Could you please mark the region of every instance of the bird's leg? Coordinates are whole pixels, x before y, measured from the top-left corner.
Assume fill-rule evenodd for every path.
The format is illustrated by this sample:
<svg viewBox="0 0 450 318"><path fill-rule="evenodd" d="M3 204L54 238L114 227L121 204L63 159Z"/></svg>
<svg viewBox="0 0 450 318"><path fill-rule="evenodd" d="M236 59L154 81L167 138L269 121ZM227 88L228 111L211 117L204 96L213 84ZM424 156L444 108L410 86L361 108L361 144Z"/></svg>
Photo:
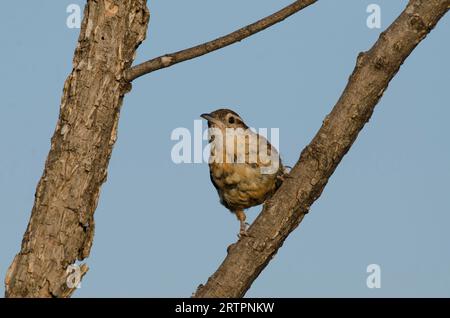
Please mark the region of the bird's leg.
<svg viewBox="0 0 450 318"><path fill-rule="evenodd" d="M240 222L240 231L238 235L239 237L244 236L248 236L247 229L247 225L249 225L245 222L246 220L246 216L243 210L237 210L235 213L237 217L237 218Z"/></svg>

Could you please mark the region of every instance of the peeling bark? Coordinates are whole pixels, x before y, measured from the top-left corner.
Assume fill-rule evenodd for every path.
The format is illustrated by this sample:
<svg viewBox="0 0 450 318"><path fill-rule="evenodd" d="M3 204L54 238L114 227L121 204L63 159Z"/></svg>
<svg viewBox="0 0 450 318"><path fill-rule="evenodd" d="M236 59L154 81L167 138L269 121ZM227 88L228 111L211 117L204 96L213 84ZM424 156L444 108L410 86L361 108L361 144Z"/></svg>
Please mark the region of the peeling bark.
<svg viewBox="0 0 450 318"><path fill-rule="evenodd" d="M75 291L68 287L66 270L68 266L84 259L89 255L93 240L94 230L94 213L99 197L100 188L107 176L107 169L113 146L116 140L118 119L123 97L132 86L123 79L124 71L130 67L134 58L136 49L145 38L149 16L145 0L89 0L86 5L78 42L73 61L73 70L65 82L57 126L51 141L51 147L45 166L44 172L38 184L31 216L22 244L21 250L14 259L6 275L6 297L68 297ZM84 264L81 268L82 276L88 269Z"/></svg>
<svg viewBox="0 0 450 318"><path fill-rule="evenodd" d="M330 177L357 137L359 133L371 116L375 107L389 83L398 71L401 65L413 50L434 27L439 20L450 8L450 0L411 0L406 8L387 30L383 32L378 40L370 50L358 56L355 68L343 93L331 112L325 119L321 128L311 142L302 152L299 160L284 183L274 196L266 203L262 211L248 231L249 235L229 247L227 256L215 273L209 278L206 284L199 286L193 297L242 297L250 287L253 282L274 256L289 234L298 226L313 203L320 196Z"/></svg>

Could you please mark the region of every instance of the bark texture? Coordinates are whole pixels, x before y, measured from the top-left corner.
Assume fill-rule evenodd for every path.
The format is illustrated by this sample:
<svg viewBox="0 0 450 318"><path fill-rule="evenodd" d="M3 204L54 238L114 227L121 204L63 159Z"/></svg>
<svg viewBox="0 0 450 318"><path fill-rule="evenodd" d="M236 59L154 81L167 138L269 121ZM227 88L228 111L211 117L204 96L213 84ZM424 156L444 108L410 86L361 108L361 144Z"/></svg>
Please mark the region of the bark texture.
<svg viewBox="0 0 450 318"><path fill-rule="evenodd" d="M239 29L229 34L208 42L180 51L155 58L135 66L126 71L125 78L130 82L139 77L157 70L168 67L181 62L195 58L220 49L240 41L265 29L268 28L316 2L318 0L298 0L278 11L256 22Z"/></svg>
<svg viewBox="0 0 450 318"><path fill-rule="evenodd" d="M302 152L299 160L279 190L265 205L261 213L249 229L249 237L244 237L235 244L229 247L227 256L216 272L209 278L206 284L199 286L193 297L242 297L260 273L274 256L288 235L298 226L313 203L321 194L330 177L357 137L362 128L371 116L376 105L389 83L405 60L422 39L427 35L449 8L450 0L412 0L401 14L383 34L369 51L359 54L355 68L343 93L331 112L325 119L321 128L311 142Z"/></svg>
<svg viewBox="0 0 450 318"><path fill-rule="evenodd" d="M145 0L88 0L86 6L78 43L73 60L73 70L65 82L57 126L51 141L51 148L45 165L45 169L37 187L34 204L28 227L24 236L20 253L16 255L6 275L6 297L69 297L75 289L69 288L66 283L68 266L84 259L89 255L93 239L94 229L94 214L97 204L101 185L106 180L108 164L116 137L120 109L124 94L130 89L130 85L123 79L123 72L130 67L134 58L136 49L145 38L149 16ZM81 268L82 276L88 269L84 264Z"/></svg>

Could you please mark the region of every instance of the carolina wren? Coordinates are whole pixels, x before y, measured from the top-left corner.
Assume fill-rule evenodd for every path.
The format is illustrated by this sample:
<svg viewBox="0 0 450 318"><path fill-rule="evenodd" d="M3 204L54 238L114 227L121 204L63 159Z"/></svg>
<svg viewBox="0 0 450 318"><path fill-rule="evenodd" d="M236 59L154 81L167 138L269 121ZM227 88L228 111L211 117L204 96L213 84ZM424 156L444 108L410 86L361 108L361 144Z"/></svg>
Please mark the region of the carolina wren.
<svg viewBox="0 0 450 318"><path fill-rule="evenodd" d="M276 149L262 136L250 130L241 117L234 111L227 109L219 109L211 113L200 116L208 121L209 133L209 141L211 145L211 150L209 164L211 181L217 190L221 203L234 214L240 222L240 229L239 236L247 236L247 225L244 209L261 204L273 195L281 184L286 172Z"/></svg>

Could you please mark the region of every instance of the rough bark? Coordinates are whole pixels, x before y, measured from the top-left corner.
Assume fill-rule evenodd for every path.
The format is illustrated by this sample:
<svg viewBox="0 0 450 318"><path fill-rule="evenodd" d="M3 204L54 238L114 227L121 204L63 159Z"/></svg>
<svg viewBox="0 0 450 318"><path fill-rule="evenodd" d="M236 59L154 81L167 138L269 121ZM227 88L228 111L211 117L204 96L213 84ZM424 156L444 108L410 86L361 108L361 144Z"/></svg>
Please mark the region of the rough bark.
<svg viewBox="0 0 450 318"><path fill-rule="evenodd" d="M401 14L386 31L382 33L375 45L367 52L359 54L355 68L343 93L331 112L325 119L321 128L308 146L303 150L297 163L280 189L265 205L261 213L249 229L249 237L244 237L235 244L229 247L227 256L216 272L210 277L205 285L200 285L193 297L242 297L260 273L274 256L289 234L298 226L313 203L321 194L330 177L343 157L348 151L361 130L372 114L374 108L391 80L397 72L404 61L418 44L427 35L449 8L450 0L412 0Z"/></svg>
<svg viewBox="0 0 450 318"><path fill-rule="evenodd" d="M316 0L298 0L282 9L256 22L239 29L229 34L208 42L177 52L168 54L158 57L137 65L126 71L125 77L129 82L141 76L157 70L171 66L178 63L198 57L217 50L233 44L253 35L282 21L292 15L318 1Z"/></svg>
<svg viewBox="0 0 450 318"><path fill-rule="evenodd" d="M123 97L131 87L123 78L124 71L130 67L134 58L136 49L145 37L149 16L145 0L89 0L86 5L78 43L73 60L73 70L65 82L57 126L51 141L51 147L45 166L45 170L38 184L31 216L22 244L20 252L14 259L7 273L6 280L6 297L68 297L75 291L68 287L66 270L68 266L84 259L89 255L94 233L94 214L97 204L101 185L106 179L108 164L116 137L120 109ZM83 275L88 269L85 265L80 268Z"/></svg>

